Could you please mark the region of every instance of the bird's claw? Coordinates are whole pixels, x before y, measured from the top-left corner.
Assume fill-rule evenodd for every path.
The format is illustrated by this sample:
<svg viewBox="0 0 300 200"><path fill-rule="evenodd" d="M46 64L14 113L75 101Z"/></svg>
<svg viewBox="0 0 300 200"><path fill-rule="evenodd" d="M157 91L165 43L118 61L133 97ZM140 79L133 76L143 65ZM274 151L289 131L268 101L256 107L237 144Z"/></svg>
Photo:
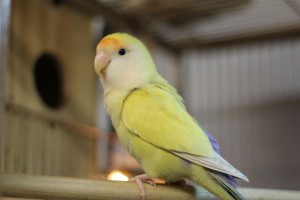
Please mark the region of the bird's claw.
<svg viewBox="0 0 300 200"><path fill-rule="evenodd" d="M145 191L143 183L147 183L155 187L156 185L155 181L146 174L143 174L136 176L128 180L131 181L135 181L138 186L139 187L141 200L145 200Z"/></svg>

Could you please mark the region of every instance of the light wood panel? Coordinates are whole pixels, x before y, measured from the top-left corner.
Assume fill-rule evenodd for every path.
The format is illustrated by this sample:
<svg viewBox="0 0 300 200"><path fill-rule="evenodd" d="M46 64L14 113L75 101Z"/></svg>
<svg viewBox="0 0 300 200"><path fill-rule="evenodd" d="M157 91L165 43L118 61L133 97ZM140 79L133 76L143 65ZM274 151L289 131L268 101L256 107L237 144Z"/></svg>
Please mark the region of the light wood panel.
<svg viewBox="0 0 300 200"><path fill-rule="evenodd" d="M96 172L96 156L97 142L99 131L87 124L93 125L95 123L96 84L97 78L93 70L94 47L91 26L92 15L75 8L64 2L57 4L50 0L42 1L37 0L23 1L12 1L10 35L6 78L5 83L5 101L2 106L6 106L3 118L4 126L1 132L1 172L54 175L65 176L86 177ZM63 87L63 105L58 109L52 109L45 104L38 92L35 83L34 75L35 63L43 53L48 53L56 57L61 65ZM48 87L51 87L51 82Z"/></svg>
<svg viewBox="0 0 300 200"><path fill-rule="evenodd" d="M86 13L72 7L65 3L54 5L53 1L48 0L44 1L36 0L28 1L12 1L12 8L8 64L8 69L6 79L6 101L16 104L25 106L34 110L45 113L54 117L62 117L71 120L92 125L95 124L95 110L97 89L96 84L97 78L94 71L93 64L95 44L92 36L91 23L92 17ZM59 109L53 110L46 106L39 94L36 88L34 76L34 68L37 60L43 53L49 53L57 58L61 65L63 94L63 106Z"/></svg>
<svg viewBox="0 0 300 200"><path fill-rule="evenodd" d="M97 140L100 135L99 131L93 127L52 118L33 112L19 106L11 105L7 105L4 120L4 129L2 133L1 157L3 161L0 172L48 175L83 177L88 177L93 175L93 173L97 173L96 164L97 156L96 158Z"/></svg>

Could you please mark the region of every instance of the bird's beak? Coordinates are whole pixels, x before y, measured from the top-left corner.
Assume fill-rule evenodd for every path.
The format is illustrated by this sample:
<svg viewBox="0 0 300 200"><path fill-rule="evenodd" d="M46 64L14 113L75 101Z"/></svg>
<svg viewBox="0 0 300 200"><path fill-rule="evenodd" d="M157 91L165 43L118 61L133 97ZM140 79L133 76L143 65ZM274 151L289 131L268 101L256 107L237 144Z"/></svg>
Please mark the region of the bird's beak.
<svg viewBox="0 0 300 200"><path fill-rule="evenodd" d="M111 60L110 56L108 56L105 52L101 51L98 51L95 58L94 64L95 70L98 76L100 77L101 74L103 74L106 68L109 64Z"/></svg>

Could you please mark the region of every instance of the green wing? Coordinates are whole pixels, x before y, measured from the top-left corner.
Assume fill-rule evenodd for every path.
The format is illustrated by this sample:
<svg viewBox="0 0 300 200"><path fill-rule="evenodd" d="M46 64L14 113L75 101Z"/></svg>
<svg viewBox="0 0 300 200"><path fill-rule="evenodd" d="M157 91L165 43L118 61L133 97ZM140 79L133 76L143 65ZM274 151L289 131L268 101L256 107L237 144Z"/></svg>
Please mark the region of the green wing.
<svg viewBox="0 0 300 200"><path fill-rule="evenodd" d="M165 149L182 158L194 163L213 170L229 174L235 177L248 181L247 177L235 168L219 155L214 152L209 140L204 132L197 123L186 111L181 102L172 91L169 92L160 87L149 86L145 86L131 92L124 101L122 111L122 119L125 125L132 133L137 135L147 142L159 147Z"/></svg>
<svg viewBox="0 0 300 200"><path fill-rule="evenodd" d="M211 157L215 155L209 140L204 132L195 121L187 112L179 100L170 93L159 87L149 86L144 86L144 87L134 90L128 95L124 102L122 110L122 119L126 127L132 132L140 137L147 142L159 147L170 151L181 152L199 156Z"/></svg>

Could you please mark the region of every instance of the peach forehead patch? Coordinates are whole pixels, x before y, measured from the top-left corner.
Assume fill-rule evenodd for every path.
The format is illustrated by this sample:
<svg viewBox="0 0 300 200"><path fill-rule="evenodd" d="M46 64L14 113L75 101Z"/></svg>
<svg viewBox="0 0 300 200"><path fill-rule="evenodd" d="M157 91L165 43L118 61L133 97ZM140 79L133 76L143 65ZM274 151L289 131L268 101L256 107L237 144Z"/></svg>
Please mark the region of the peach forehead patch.
<svg viewBox="0 0 300 200"><path fill-rule="evenodd" d="M118 49L122 48L123 46L119 39L108 37L103 39L102 39L98 45L100 47L108 47L110 46L115 48Z"/></svg>

